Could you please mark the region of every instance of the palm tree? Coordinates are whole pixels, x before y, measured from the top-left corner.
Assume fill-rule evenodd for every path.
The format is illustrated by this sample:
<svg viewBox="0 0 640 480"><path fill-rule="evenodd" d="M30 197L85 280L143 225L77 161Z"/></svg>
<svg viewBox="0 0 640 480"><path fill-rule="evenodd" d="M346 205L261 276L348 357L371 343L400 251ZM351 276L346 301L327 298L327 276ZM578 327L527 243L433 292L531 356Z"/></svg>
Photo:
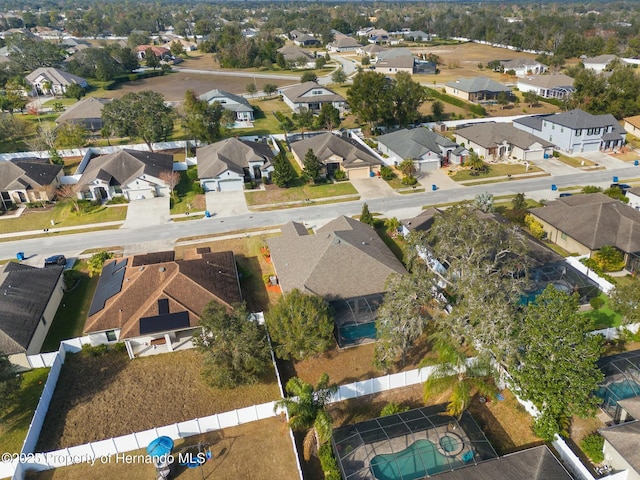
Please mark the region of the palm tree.
<svg viewBox="0 0 640 480"><path fill-rule="evenodd" d="M403 160L403 161L399 163L398 168L403 174L410 179L413 178L413 174L417 171L416 164L415 160L411 158L408 158Z"/></svg>
<svg viewBox="0 0 640 480"><path fill-rule="evenodd" d="M472 175L478 175L480 171L483 171L485 167L483 160L479 157L477 153L473 151L470 151L468 156L465 162L465 166L470 167L472 171Z"/></svg>
<svg viewBox="0 0 640 480"><path fill-rule="evenodd" d="M495 382L497 373L488 357L480 355L468 362L464 353L449 344L441 343L438 346L438 363L430 376L424 384L423 391L425 401L430 397L452 389L446 411L448 415L459 418L469 405L474 391L487 398L494 398L498 391Z"/></svg>
<svg viewBox="0 0 640 480"><path fill-rule="evenodd" d="M325 408L327 403L338 387L334 384L329 384L329 375L324 372L315 388L297 377L291 378L287 383L285 388L290 397L277 401L275 409L286 408L289 418L288 425L295 431L307 431L304 440L304 459L308 460L312 452L331 439L332 433L332 420Z"/></svg>

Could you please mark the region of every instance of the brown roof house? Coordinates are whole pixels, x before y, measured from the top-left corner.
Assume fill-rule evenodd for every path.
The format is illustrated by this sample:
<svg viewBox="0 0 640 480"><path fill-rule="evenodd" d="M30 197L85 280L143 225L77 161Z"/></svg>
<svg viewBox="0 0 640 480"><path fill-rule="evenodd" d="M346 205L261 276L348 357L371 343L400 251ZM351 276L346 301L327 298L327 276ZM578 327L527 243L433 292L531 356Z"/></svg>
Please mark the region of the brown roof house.
<svg viewBox="0 0 640 480"><path fill-rule="evenodd" d="M18 205L29 202L47 201L52 200L56 188L60 186L61 179L63 175L63 165L51 165L47 159L27 158L23 159L13 159L9 161L0 161L0 208L6 209L13 204Z"/></svg>
<svg viewBox="0 0 640 480"><path fill-rule="evenodd" d="M95 200L107 200L117 196L123 196L130 200L167 196L170 192L167 182L162 178L165 174L173 171L173 156L168 154L123 149L116 152L91 158L86 165L81 164L78 171L81 176L78 182L81 186L80 197Z"/></svg>
<svg viewBox="0 0 640 480"><path fill-rule="evenodd" d="M259 180L263 177L269 177L273 169L272 162L274 154L270 146L266 143L234 138L229 138L197 149L198 178L204 190L221 192L228 191L243 191L244 183L254 180Z"/></svg>
<svg viewBox="0 0 640 480"><path fill-rule="evenodd" d="M200 316L209 302L216 301L230 309L233 303L240 302L242 298L234 255L231 251L211 253L206 249L199 249L187 259L176 260L172 251L115 259L104 266L89 310L84 332L90 336L92 344L106 344L124 340L130 358L150 353L161 353L191 346L192 334L199 325Z"/></svg>
<svg viewBox="0 0 640 480"><path fill-rule="evenodd" d="M109 100L107 99L92 97L87 97L71 106L55 120L57 125L61 125L67 123L79 124L91 131L98 131L103 127L102 116L102 110L104 106Z"/></svg>
<svg viewBox="0 0 640 480"><path fill-rule="evenodd" d="M302 168L304 164L304 157L311 149L322 164L322 175L332 177L337 170L343 170L349 179L368 178L377 174L383 163L364 147L356 141L339 137L331 133L324 133L302 140L298 141L291 144L291 150L295 159Z"/></svg>
<svg viewBox="0 0 640 480"><path fill-rule="evenodd" d="M601 193L592 193L560 198L556 201L548 202L546 206L528 210L542 224L548 239L568 251L584 255L589 255L605 246L614 246L625 254L626 268L632 272L640 271L640 212L615 199Z"/></svg>
<svg viewBox="0 0 640 480"><path fill-rule="evenodd" d="M375 312L381 303L387 280L392 273L405 274L405 268L380 238L371 226L342 215L316 230L315 234L310 234L302 223L290 222L282 226L282 236L269 238L267 242L278 280L283 292L298 289L303 292L320 296L332 304L338 331L339 342L342 346L364 338L375 338L375 328L357 339L352 335L343 334L344 330L358 325L371 324L375 318Z"/></svg>
<svg viewBox="0 0 640 480"><path fill-rule="evenodd" d="M315 82L311 81L300 84L280 89L279 93L282 97L285 103L295 112L299 112L300 108L304 107L316 113L319 112L324 104L330 104L341 112L345 110L346 106L346 102L345 98L337 94L326 87L322 86Z"/></svg>
<svg viewBox="0 0 640 480"><path fill-rule="evenodd" d="M629 133L637 137L640 137L640 115L635 115L637 116L627 117L623 119L624 125L624 129Z"/></svg>
<svg viewBox="0 0 640 480"><path fill-rule="evenodd" d="M45 268L39 268L10 262L0 266L0 305L0 355L6 355L11 363L21 368L27 369L31 368L27 356L39 353L45 338L53 320L63 295L63 266L53 266Z"/></svg>

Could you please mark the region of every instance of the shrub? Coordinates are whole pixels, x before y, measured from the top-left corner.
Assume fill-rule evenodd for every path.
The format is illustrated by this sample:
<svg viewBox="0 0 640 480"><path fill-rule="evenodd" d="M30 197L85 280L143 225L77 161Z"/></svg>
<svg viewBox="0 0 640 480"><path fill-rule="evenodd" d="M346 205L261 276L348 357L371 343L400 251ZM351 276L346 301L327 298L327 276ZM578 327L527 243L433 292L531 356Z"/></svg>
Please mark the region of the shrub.
<svg viewBox="0 0 640 480"><path fill-rule="evenodd" d="M130 202L129 201L126 197L122 196L114 196L109 201L105 202L110 205L122 204L126 204Z"/></svg>
<svg viewBox="0 0 640 480"><path fill-rule="evenodd" d="M593 297L589 302L591 306L594 310L597 310L604 306L604 301L601 297L597 296L599 297Z"/></svg>
<svg viewBox="0 0 640 480"><path fill-rule="evenodd" d="M103 355L107 352L108 348L106 344L102 344L94 346L90 344L86 344L82 346L82 353L89 356L95 357Z"/></svg>
<svg viewBox="0 0 640 480"><path fill-rule="evenodd" d="M553 157L558 158L560 157L560 153L559 152L554 150L553 153Z"/></svg>
<svg viewBox="0 0 640 480"><path fill-rule="evenodd" d="M415 177L411 177L405 176L401 181L402 184L410 186L416 185L418 182L416 178Z"/></svg>
<svg viewBox="0 0 640 480"><path fill-rule="evenodd" d="M531 234L531 235L540 240L544 238L546 233L544 230L543 225L538 221L531 214L527 214L524 218L524 222Z"/></svg>
<svg viewBox="0 0 640 480"><path fill-rule="evenodd" d="M191 191L197 194L203 194L204 192L204 190L200 183L196 182L195 182L192 184Z"/></svg>
<svg viewBox="0 0 640 480"><path fill-rule="evenodd" d="M341 480L342 477L338 468L337 462L335 458L330 444L326 443L321 445L318 451L319 460L323 471L325 480Z"/></svg>
<svg viewBox="0 0 640 480"><path fill-rule="evenodd" d="M76 270L70 269L65 269L63 273L64 284L66 289L68 290L74 287L77 281L82 277L82 273Z"/></svg>
<svg viewBox="0 0 640 480"><path fill-rule="evenodd" d="M624 268L624 254L615 247L605 245L594 254L594 258L601 269L605 271L618 271Z"/></svg>
<svg viewBox="0 0 640 480"><path fill-rule="evenodd" d="M403 406L400 404L393 402L388 402L382 409L380 413L380 417L401 413L405 412L409 410L409 406Z"/></svg>
<svg viewBox="0 0 640 480"><path fill-rule="evenodd" d="M383 179L387 181L391 180L396 177L396 175L392 168L387 166L382 166L380 169L380 174Z"/></svg>
<svg viewBox="0 0 640 480"><path fill-rule="evenodd" d="M186 170L187 177L192 181L196 181L198 178L198 172L196 167L191 167Z"/></svg>
<svg viewBox="0 0 640 480"><path fill-rule="evenodd" d="M125 352L126 350L126 346L124 342L117 342L112 347L114 351L119 352Z"/></svg>
<svg viewBox="0 0 640 480"><path fill-rule="evenodd" d="M347 179L346 173L342 170L336 170L334 173L334 179L338 181L342 181Z"/></svg>
<svg viewBox="0 0 640 480"><path fill-rule="evenodd" d="M604 445L604 438L600 435L596 433L585 436L580 443L580 446L584 453L590 458L593 463L597 464L601 463L604 459L603 447Z"/></svg>
<svg viewBox="0 0 640 480"><path fill-rule="evenodd" d="M600 187L590 185L586 185L588 186L583 187L581 191L586 194L602 192L602 188Z"/></svg>

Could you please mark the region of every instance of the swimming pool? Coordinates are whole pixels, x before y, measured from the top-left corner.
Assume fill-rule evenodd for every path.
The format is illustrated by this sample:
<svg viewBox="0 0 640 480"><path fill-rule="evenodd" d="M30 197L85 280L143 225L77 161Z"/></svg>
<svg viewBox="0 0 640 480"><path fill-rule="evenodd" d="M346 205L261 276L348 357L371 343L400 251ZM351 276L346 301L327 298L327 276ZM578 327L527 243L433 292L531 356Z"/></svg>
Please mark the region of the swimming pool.
<svg viewBox="0 0 640 480"><path fill-rule="evenodd" d="M440 453L434 443L425 439L419 439L403 450L396 453L375 455L370 462L371 471L377 480L418 480L428 475L432 475L463 465L460 461Z"/></svg>
<svg viewBox="0 0 640 480"><path fill-rule="evenodd" d="M623 380L623 381L612 383L606 386L600 386L596 392L596 395L603 399L603 403L610 405L616 405L618 400L626 399L640 395L640 385L630 380Z"/></svg>
<svg viewBox="0 0 640 480"><path fill-rule="evenodd" d="M341 345L351 345L362 339L375 339L377 332L375 325L375 322L369 322L367 323L346 325L339 327L339 336Z"/></svg>

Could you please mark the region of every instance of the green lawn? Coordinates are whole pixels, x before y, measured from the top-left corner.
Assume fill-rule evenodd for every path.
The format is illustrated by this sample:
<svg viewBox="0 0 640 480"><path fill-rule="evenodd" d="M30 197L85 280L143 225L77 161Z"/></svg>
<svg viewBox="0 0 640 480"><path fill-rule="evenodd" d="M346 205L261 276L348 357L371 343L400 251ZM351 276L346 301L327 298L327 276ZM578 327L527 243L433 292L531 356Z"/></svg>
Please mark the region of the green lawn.
<svg viewBox="0 0 640 480"><path fill-rule="evenodd" d="M20 452L35 410L41 396L50 368L42 368L28 371L22 374L22 381L19 393L17 394L16 399L0 419L0 443L3 452L14 453Z"/></svg>
<svg viewBox="0 0 640 480"><path fill-rule="evenodd" d="M573 167L577 168L585 166L594 166L595 163L585 158L579 157L570 157L560 153L559 157L555 157L561 162Z"/></svg>
<svg viewBox="0 0 640 480"><path fill-rule="evenodd" d="M592 310L584 313L584 315L592 319L595 330L620 326L622 323L622 319L621 315L613 310L609 306L609 298L605 293L600 293L600 298L602 298L604 302L604 306L596 310Z"/></svg>
<svg viewBox="0 0 640 480"><path fill-rule="evenodd" d="M48 352L57 350L61 340L82 336L83 329L88 312L98 280L99 276L89 277L86 268L86 262L82 261L75 264L73 269L82 273L79 281L75 286L70 286L70 290L65 292L63 298L55 316L41 350L43 352Z"/></svg>
<svg viewBox="0 0 640 480"><path fill-rule="evenodd" d="M298 202L307 199L311 200L346 195L355 195L358 193L351 183L347 182L334 183L315 185L306 184L301 186L286 188L273 188L263 191L253 191L245 192L245 197L249 206L270 204L288 202Z"/></svg>
<svg viewBox="0 0 640 480"><path fill-rule="evenodd" d="M193 190L194 186L197 182L197 166L192 166L186 171L180 171L180 181L175 188L175 196L172 201L172 206L170 210L170 214L182 214L187 212L200 210L204 203L204 195Z"/></svg>
<svg viewBox="0 0 640 480"><path fill-rule="evenodd" d="M472 170L463 170L450 177L455 181L462 181L479 180L485 178L490 178L511 175L530 173L542 172L542 170L534 165L529 165L528 171L523 164L484 164L488 167L486 171L477 175L472 175Z"/></svg>
<svg viewBox="0 0 640 480"><path fill-rule="evenodd" d="M403 249L406 244L402 236L398 234L395 238L390 236L385 226L380 227L376 227L376 231L380 237L387 246L404 265L404 251Z"/></svg>
<svg viewBox="0 0 640 480"><path fill-rule="evenodd" d="M56 228L85 225L89 224L116 221L125 221L127 209L127 204L109 207L101 206L87 214L78 214L71 211L71 207L68 202L58 202L55 206L44 209L37 208L31 209L27 208L20 217L0 220L1 224L1 228L4 233L9 233L25 231L38 230L48 228ZM52 227L51 220L55 221L55 227Z"/></svg>

